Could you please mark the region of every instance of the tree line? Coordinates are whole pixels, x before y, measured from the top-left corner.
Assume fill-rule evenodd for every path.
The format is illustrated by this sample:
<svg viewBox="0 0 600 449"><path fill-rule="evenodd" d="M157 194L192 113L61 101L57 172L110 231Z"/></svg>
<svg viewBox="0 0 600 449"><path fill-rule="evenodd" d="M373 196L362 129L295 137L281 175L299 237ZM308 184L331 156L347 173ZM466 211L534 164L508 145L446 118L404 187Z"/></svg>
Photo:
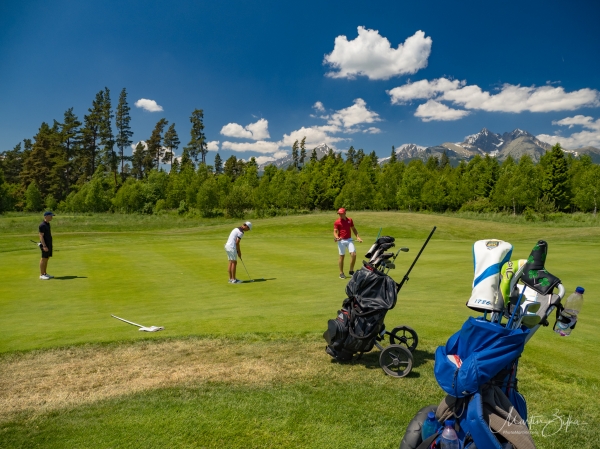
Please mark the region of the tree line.
<svg viewBox="0 0 600 449"><path fill-rule="evenodd" d="M476 157L452 167L447 156L407 162L397 160L394 147L388 162L380 164L374 151L369 154L351 147L344 154L331 151L319 160L316 150L306 150L305 139L292 146L292 163L283 169L268 165L261 174L254 158L247 161L232 156L223 162L218 152L212 165L208 165L203 111L199 109L192 111L190 139L179 159L173 156L180 143L174 124L161 117L148 139L137 144L132 156L125 155L125 149L133 143L126 89L122 91L113 115L109 89L98 92L82 123L70 108L61 122L43 123L35 136L0 154L0 211L38 211L44 208L68 212L160 213L167 210L176 210L180 213L198 213L208 217L219 215L242 217L250 211L259 216L270 216L298 211L329 210L345 207L354 210L466 211L483 212L503 211L515 214L583 211L596 213L600 192L600 167L587 156L577 157L564 153L558 143L535 164L527 154L516 160L509 157L502 163L489 155Z"/></svg>

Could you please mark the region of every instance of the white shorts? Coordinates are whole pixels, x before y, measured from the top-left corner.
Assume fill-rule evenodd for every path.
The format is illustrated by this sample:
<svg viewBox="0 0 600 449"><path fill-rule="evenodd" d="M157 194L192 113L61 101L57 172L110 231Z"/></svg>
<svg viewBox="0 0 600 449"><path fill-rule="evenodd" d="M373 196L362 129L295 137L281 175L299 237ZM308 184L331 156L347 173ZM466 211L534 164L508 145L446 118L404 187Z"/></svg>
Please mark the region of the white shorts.
<svg viewBox="0 0 600 449"><path fill-rule="evenodd" d="M233 249L229 248L226 246L225 245L225 250L227 254L228 258L228 260L232 261L236 261L237 259L237 252L235 248Z"/></svg>
<svg viewBox="0 0 600 449"><path fill-rule="evenodd" d="M338 241L338 247L340 256L341 255L345 255L346 249L347 248L349 252L350 253L354 253L356 252L354 244L352 239L351 238L349 239L343 239Z"/></svg>

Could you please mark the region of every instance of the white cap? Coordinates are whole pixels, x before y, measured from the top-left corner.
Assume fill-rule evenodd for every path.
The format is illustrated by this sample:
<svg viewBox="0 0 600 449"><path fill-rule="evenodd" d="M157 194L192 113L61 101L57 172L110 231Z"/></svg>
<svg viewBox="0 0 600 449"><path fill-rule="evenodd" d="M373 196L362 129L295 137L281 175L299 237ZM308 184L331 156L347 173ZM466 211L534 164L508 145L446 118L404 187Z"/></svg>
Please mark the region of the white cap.
<svg viewBox="0 0 600 449"><path fill-rule="evenodd" d="M244 223L249 229L250 230L252 230L252 223L248 221Z"/></svg>

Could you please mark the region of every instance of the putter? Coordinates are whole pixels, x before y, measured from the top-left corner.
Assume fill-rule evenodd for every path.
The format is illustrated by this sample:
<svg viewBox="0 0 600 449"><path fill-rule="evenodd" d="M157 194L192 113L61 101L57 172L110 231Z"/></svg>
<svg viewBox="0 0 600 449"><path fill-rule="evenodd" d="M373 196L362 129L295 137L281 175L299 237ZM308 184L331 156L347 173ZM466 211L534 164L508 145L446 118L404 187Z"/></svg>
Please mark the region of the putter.
<svg viewBox="0 0 600 449"><path fill-rule="evenodd" d="M248 276L249 280L249 282L254 282L255 280L255 279L252 278L249 273L242 258L240 256L240 260L241 260L245 270ZM264 278L259 278L261 279L256 279L256 280L263 281L264 281Z"/></svg>
<svg viewBox="0 0 600 449"><path fill-rule="evenodd" d="M32 240L29 241L31 242L37 246L41 248L42 246L41 242L36 242Z"/></svg>
<svg viewBox="0 0 600 449"><path fill-rule="evenodd" d="M154 326L146 327L142 325L126 320L117 316L111 314L112 317L127 323L135 326L139 328L139 331L151 332L155 332L159 331L164 330L164 327L160 327Z"/></svg>

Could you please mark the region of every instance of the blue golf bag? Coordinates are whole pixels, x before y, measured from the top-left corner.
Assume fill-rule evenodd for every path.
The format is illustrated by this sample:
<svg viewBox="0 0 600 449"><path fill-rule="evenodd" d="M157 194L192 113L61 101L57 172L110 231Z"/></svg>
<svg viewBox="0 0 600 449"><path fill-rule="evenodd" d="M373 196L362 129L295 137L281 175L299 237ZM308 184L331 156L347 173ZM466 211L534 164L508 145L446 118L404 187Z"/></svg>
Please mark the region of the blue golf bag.
<svg viewBox="0 0 600 449"><path fill-rule="evenodd" d="M501 241L479 241L474 245L475 277L472 296L467 305L485 315L478 318L469 317L458 332L451 336L445 345L436 348L434 374L437 382L447 395L439 405L428 406L420 410L410 423L400 445L400 449L435 449L440 447L441 428L423 441L421 435L421 428L428 411L435 411L438 424L452 418L455 422L455 429L463 449L534 449L535 445L527 425L527 408L525 400L518 391L517 378L518 361L528 340L541 325L548 325L547 317L560 303L565 291L559 280L544 269L547 250L547 243L539 240L529 258L519 263L508 262L513 246ZM502 281L509 283L500 288ZM558 287L558 294L551 293ZM486 265L478 267L478 261ZM519 267L516 271L512 271L513 266ZM512 268L507 271L505 264ZM527 304L523 307L523 297Z"/></svg>

